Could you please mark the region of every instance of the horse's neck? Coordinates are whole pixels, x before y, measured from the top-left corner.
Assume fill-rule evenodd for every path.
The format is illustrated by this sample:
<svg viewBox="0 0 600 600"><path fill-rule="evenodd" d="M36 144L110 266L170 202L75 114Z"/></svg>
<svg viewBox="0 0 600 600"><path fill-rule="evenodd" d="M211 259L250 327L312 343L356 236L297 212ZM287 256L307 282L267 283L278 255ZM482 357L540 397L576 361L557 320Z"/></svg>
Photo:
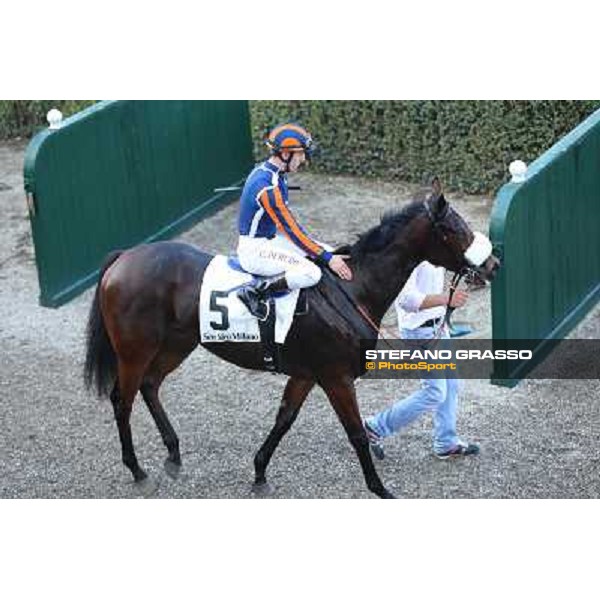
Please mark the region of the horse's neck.
<svg viewBox="0 0 600 600"><path fill-rule="evenodd" d="M359 303L366 308L374 320L379 323L406 283L412 271L423 259L418 253L410 249L410 243L399 248L391 249L371 256L361 264L356 274L355 283L356 296Z"/></svg>

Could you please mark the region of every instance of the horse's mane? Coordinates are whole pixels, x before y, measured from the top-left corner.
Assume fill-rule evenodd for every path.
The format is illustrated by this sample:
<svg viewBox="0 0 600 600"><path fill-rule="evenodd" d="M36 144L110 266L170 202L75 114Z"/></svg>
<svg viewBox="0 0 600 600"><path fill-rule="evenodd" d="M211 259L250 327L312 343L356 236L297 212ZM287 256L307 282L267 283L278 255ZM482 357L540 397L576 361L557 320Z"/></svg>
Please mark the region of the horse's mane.
<svg viewBox="0 0 600 600"><path fill-rule="evenodd" d="M406 226L419 213L422 208L422 202L415 201L400 210L392 210L385 212L381 218L380 224L359 235L359 239L355 244L342 247L335 252L341 254L350 254L352 258L359 259L370 253L377 252L389 245L396 237L398 230Z"/></svg>

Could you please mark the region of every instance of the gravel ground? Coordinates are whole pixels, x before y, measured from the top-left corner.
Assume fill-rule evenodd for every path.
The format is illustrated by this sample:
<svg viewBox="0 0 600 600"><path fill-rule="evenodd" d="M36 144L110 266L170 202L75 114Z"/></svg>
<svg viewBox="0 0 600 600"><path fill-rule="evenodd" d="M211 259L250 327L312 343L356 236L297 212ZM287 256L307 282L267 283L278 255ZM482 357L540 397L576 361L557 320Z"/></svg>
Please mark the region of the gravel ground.
<svg viewBox="0 0 600 600"><path fill-rule="evenodd" d="M110 404L91 395L82 387L83 332L92 295L91 290L60 309L42 309L38 304L38 286L22 183L23 142L0 143L0 277L0 384L3 398L0 408L0 498L125 498L146 495L161 498L251 498L252 458L273 424L286 378L238 369L199 349L162 387L162 399L180 438L184 467L178 481L169 480L161 467L167 452L142 402L136 403L131 423L138 456L154 485L142 491L131 483L129 473L120 462L120 447ZM430 450L431 418L423 419L386 443L387 459L377 467L386 485L402 498L496 498L599 497L600 489L600 415L596 381L529 381L510 390L490 385L486 380L466 381L461 399L460 432L464 438L480 442L483 454L473 460L437 462ZM274 456L268 473L276 498L372 498L366 488L357 459L323 393L315 390ZM377 222L382 211L401 204L421 190L406 184L301 174L294 181L304 187L294 202L300 217L317 236L332 244L345 242ZM235 206L230 206L181 237L214 252L226 252L235 245ZM415 381L359 381L359 403L365 416L386 406L393 399L414 390ZM490 337L489 289L473 292L470 304L456 317L475 326L479 337ZM487 231L491 199L449 195L449 199L476 229ZM600 309L594 310L573 335L600 338ZM395 323L391 313L387 324Z"/></svg>

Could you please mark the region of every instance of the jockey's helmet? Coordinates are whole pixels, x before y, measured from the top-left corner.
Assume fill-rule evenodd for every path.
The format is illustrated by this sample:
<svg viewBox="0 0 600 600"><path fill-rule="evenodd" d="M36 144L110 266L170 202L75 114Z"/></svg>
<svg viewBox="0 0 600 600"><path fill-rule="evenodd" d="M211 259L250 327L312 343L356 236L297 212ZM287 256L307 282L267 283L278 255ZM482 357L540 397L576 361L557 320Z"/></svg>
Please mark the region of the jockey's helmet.
<svg viewBox="0 0 600 600"><path fill-rule="evenodd" d="M286 123L276 127L270 131L266 140L266 144L270 149L272 154L278 154L284 151L295 152L304 151L307 158L311 158L314 148L314 143L311 134L300 125L292 123Z"/></svg>

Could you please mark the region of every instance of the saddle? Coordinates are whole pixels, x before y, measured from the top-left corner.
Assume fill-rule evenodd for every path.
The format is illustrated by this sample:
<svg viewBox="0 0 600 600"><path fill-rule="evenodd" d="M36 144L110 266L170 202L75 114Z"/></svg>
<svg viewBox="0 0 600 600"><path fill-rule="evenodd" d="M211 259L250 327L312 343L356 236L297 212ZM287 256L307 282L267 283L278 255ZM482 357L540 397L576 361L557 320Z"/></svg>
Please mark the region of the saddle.
<svg viewBox="0 0 600 600"><path fill-rule="evenodd" d="M281 369L281 358L279 352L279 347L275 342L275 299L289 294L291 290L287 289L284 278L280 276L274 278L257 275L252 275L253 279L251 283L247 284L238 291L238 297L253 316L257 318L263 353L264 369L273 373L278 373ZM305 290L301 290L293 316L304 315L308 312ZM228 258L228 264L231 268L245 272L236 256Z"/></svg>
<svg viewBox="0 0 600 600"><path fill-rule="evenodd" d="M238 297L247 308L251 314L257 318L260 333L265 369L271 372L279 372L281 365L279 347L275 341L275 330L276 314L275 299L287 295L292 291L287 288L285 280L282 275L273 277L264 277L253 274L253 280L238 290ZM302 315L307 313L306 295L302 289L294 312L294 316ZM241 266L237 257L230 257L227 264L232 268L245 272Z"/></svg>
<svg viewBox="0 0 600 600"><path fill-rule="evenodd" d="M200 316L201 341L205 343L220 342L260 342L262 349L264 369L271 372L280 372L282 367L279 350L295 317L307 314L308 310L307 296L305 290L284 290L271 292L273 281L273 277L263 277L248 273L241 266L236 256L227 257L220 255L212 260L206 271L202 282L199 308ZM247 291L252 291L253 302L249 304L245 300ZM264 288L269 289L265 294L260 291Z"/></svg>

